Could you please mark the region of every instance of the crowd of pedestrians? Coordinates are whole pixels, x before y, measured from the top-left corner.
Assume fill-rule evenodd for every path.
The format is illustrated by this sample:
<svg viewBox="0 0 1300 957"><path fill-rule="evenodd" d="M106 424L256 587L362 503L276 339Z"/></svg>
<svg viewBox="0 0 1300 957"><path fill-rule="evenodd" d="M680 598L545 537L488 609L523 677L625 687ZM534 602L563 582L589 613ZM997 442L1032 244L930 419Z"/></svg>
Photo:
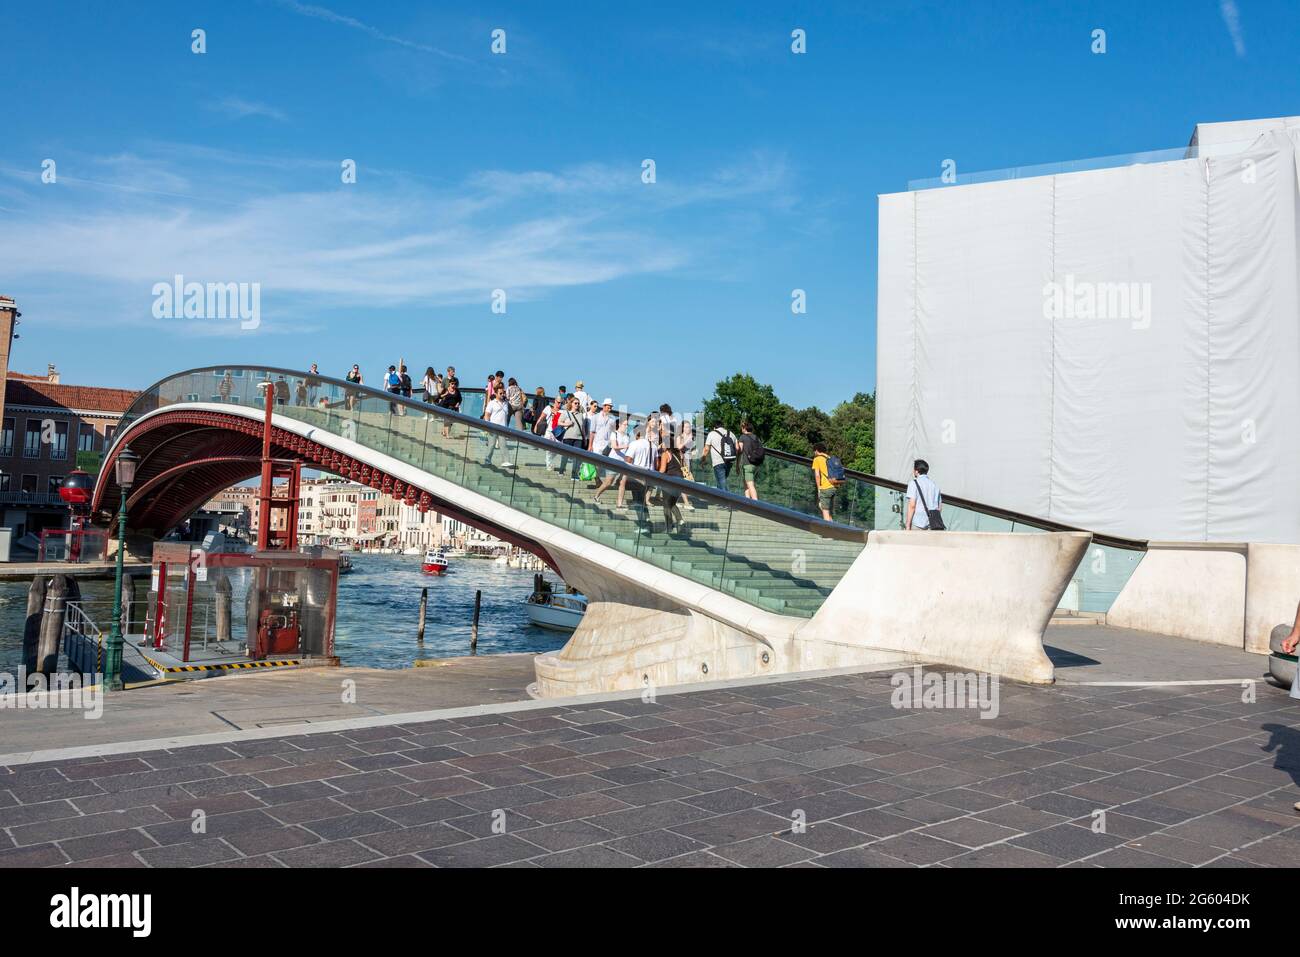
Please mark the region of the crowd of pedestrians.
<svg viewBox="0 0 1300 957"><path fill-rule="evenodd" d="M573 391L561 384L552 396L540 385L529 395L516 379L499 370L486 377L481 419L499 427L527 431L557 446L545 450L545 467L586 480L597 504L612 493L615 509L644 511L653 505L661 506L668 531L679 529L683 510L695 510L690 494L669 483L642 482L624 472L599 467L587 459L565 454L563 447L578 449L689 483L697 480L691 464L697 455L708 457L715 485L724 492L733 466L741 470L746 497L757 499L756 477L765 452L749 423L744 423L739 438L721 423L710 423L700 444L692 422L675 414L666 402L643 421L633 421L624 410L616 410L613 398L593 399L584 380L575 380ZM460 412L462 396L454 366L442 374L430 365L418 386L424 402ZM482 463L514 469L507 436L498 430L483 431ZM413 393L411 379L403 365L389 366L385 378L385 390L410 399ZM348 381L363 384L357 365L348 373ZM405 414L405 404L392 403L393 414ZM443 420L443 437L450 435L451 421Z"/></svg>
<svg viewBox="0 0 1300 957"><path fill-rule="evenodd" d="M646 522L649 506L662 506L665 527L670 534L680 528L683 510L695 511L689 492L676 483L639 480L634 473L601 468L589 460L565 453L565 448L577 449L688 483L705 480L693 473L695 460L711 468L713 485L727 492L733 471L738 474L745 498L759 500L758 480L767 453L751 422L742 420L738 435L720 421L707 421L700 436L689 417L678 416L667 402L642 420L632 420L624 410L615 410L613 398L593 399L583 380L575 381L572 393L562 384L551 397L540 385L529 396L516 379L499 370L486 377L481 419L501 428L527 431L556 445L545 450L545 466L587 483L597 504L612 492L616 510L635 508ZM454 365L442 372L427 366L417 390L405 363L388 365L382 383L384 390L407 401L416 398L444 410L462 412L463 395ZM920 459L907 489L904 528L941 528L941 495ZM822 519L832 522L839 488L846 481L844 465L819 442L815 445L810 473ZM507 435L500 430L483 430L482 462L501 468L514 468ZM296 405L316 406L321 386L318 367L314 362L307 378L297 383L291 398ZM275 402L286 405L291 399L289 384L281 378L274 385ZM354 363L343 378L359 386L365 385L359 365ZM390 414L407 416L410 402L389 402ZM223 401L228 401L233 386L228 372L219 387ZM356 408L359 394L348 390L343 401L348 410ZM451 437L452 419L440 416L442 437Z"/></svg>

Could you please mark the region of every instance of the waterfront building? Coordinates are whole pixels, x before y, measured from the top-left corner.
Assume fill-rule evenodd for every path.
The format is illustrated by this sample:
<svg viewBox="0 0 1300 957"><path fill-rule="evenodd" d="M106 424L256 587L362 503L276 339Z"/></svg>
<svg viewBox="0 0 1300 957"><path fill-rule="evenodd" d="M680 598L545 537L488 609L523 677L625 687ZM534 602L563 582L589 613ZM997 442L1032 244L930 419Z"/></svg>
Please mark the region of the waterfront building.
<svg viewBox="0 0 1300 957"><path fill-rule="evenodd" d="M59 490L70 471L79 468L95 476L123 414L139 394L131 390L63 384L53 363L44 375L29 375L6 370L0 432L0 525L13 529L15 541L46 528L60 528L69 526L72 512L59 496ZM5 338L0 327L0 342Z"/></svg>

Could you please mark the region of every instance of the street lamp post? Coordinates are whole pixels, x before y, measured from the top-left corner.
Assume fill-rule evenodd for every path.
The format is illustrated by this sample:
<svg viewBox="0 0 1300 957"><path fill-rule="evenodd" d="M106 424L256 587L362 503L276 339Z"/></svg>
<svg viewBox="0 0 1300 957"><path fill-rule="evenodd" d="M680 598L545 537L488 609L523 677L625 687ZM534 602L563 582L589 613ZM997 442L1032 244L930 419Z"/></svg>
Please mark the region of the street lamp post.
<svg viewBox="0 0 1300 957"><path fill-rule="evenodd" d="M115 585L112 626L105 653L104 674L105 686L110 690L122 690L122 657L123 637L121 629L123 574L128 493L134 482L139 456L131 451L128 447L124 447L115 459L115 477L121 491L120 504L118 514L118 545L116 555Z"/></svg>

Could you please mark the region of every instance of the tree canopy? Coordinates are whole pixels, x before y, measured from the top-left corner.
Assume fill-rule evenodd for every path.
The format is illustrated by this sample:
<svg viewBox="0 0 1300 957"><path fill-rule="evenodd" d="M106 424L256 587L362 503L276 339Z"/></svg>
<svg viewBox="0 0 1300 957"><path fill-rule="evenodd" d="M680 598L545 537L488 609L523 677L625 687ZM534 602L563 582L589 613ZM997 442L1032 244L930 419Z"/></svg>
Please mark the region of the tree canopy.
<svg viewBox="0 0 1300 957"><path fill-rule="evenodd" d="M875 394L861 392L838 404L829 415L815 406L797 409L781 401L771 386L758 382L748 374L738 373L717 383L714 395L705 399L702 407L706 426L719 422L737 433L742 419L748 419L765 445L802 456L811 456L814 442L825 441L830 454L839 456L847 468L873 474L875 465L874 450Z"/></svg>

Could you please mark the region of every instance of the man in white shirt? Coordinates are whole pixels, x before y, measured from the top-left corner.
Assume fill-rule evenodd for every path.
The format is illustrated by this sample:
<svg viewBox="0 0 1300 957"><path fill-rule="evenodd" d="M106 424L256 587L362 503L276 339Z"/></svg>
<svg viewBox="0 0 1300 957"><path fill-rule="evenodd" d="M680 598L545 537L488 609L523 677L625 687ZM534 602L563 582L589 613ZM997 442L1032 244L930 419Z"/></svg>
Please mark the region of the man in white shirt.
<svg viewBox="0 0 1300 957"><path fill-rule="evenodd" d="M727 480L736 456L739 443L735 435L721 423L715 423L706 436L706 443L715 477L715 484L719 490L727 491Z"/></svg>
<svg viewBox="0 0 1300 957"><path fill-rule="evenodd" d="M644 429L638 428L635 433L635 438L628 447L626 455L631 465L648 470L652 468L653 454L651 444L646 437ZM628 486L632 502L639 514L639 522L648 523L648 509L646 500L647 490L644 483L629 477Z"/></svg>
<svg viewBox="0 0 1300 957"><path fill-rule="evenodd" d="M591 401L591 396L584 390L584 381L578 380L575 384L575 390L573 394L579 401L579 410L585 415Z"/></svg>
<svg viewBox="0 0 1300 957"><path fill-rule="evenodd" d="M485 420L493 424L506 427L510 411L504 386L499 386L495 394L486 404L484 414ZM487 442L487 449L483 464L491 464L492 455L495 449L505 447L505 437L494 433L485 431L485 438ZM509 468L513 464L509 462L503 462L502 467Z"/></svg>
<svg viewBox="0 0 1300 957"><path fill-rule="evenodd" d="M607 456L611 445L611 437L616 425L616 419L612 412L612 398L606 398L597 412L588 419L588 450L603 456ZM598 469L598 480L604 478L604 469Z"/></svg>
<svg viewBox="0 0 1300 957"><path fill-rule="evenodd" d="M652 447L645 435L644 429L637 428L634 439L629 446L626 454L630 464L643 469L651 469L653 456Z"/></svg>
<svg viewBox="0 0 1300 957"><path fill-rule="evenodd" d="M929 510L939 511L942 504L942 495L937 485L928 475L929 464L921 458L914 462L914 476L906 491L907 502L904 528L908 530L915 529L931 529Z"/></svg>
<svg viewBox="0 0 1300 957"><path fill-rule="evenodd" d="M615 425L615 418L612 413L612 398L606 398L602 404L600 411L592 417L590 431L590 443L589 450L597 454L604 455L608 453L610 442L610 437Z"/></svg>

